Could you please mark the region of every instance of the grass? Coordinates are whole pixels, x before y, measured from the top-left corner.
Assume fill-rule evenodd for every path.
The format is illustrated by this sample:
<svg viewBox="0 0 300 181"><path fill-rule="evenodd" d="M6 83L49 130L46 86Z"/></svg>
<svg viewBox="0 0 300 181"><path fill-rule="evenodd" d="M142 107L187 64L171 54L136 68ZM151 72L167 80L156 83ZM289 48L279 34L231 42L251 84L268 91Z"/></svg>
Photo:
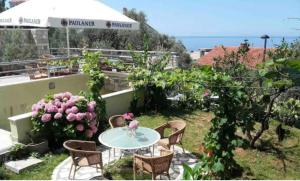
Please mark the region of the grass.
<svg viewBox="0 0 300 181"><path fill-rule="evenodd" d="M51 180L51 176L55 167L61 162L69 156L66 154L48 154L41 158L45 161L40 164L29 169L25 170L19 174L15 174L15 173L5 169L3 167L0 169L5 170L5 179L8 180Z"/></svg>
<svg viewBox="0 0 300 181"><path fill-rule="evenodd" d="M242 175L234 179L300 179L300 146L299 142L300 134L300 130L296 128L288 128L289 133L286 139L280 143L277 141L277 137L275 134L276 123L272 122L269 130L265 132L259 143L261 145L261 149L239 148L237 149L235 158L237 162L243 169L244 172L236 175ZM182 119L187 122L187 126L183 142L184 147L191 152L195 154L200 154L199 147L202 142L204 137L208 130L210 125L211 114L198 111L194 111L194 112L182 114L178 113L170 113L168 112L160 114L149 114L143 115L138 118L142 126L154 128L170 120L178 119Z"/></svg>
<svg viewBox="0 0 300 181"><path fill-rule="evenodd" d="M276 123L272 122L269 130L265 132L261 140L259 141L260 149L240 148L236 150L235 158L238 164L243 168L243 173L236 174L241 176L232 179L300 179L300 146L299 142L300 134L300 130L295 128L288 128L288 134L286 139L280 143L277 140L275 132ZM208 113L204 113L200 111L188 112L184 113L175 110L171 112L155 113L149 113L139 116L138 119L141 125L147 127L154 128L170 120L181 119L187 121L187 126L183 142L184 148L195 154L200 154L199 147L203 140L203 139L209 128L212 115ZM8 171L5 171L8 175L7 179L22 180L44 180L51 179L51 174L56 166L67 157L67 154L57 154L59 155L43 156L44 162L38 166L29 169L18 175ZM132 159L128 158L124 158L106 167L108 171L113 179L121 180L132 179ZM137 179L151 179L149 175L144 174L144 177L138 176ZM1 177L1 169L4 169L0 167L0 179ZM237 134L241 134L240 130Z"/></svg>

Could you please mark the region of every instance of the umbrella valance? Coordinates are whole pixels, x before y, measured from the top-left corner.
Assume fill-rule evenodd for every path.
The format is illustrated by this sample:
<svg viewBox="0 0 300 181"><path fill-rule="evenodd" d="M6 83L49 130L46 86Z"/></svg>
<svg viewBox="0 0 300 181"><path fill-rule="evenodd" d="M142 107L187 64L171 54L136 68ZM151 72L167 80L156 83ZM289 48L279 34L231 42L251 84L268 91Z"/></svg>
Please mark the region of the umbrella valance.
<svg viewBox="0 0 300 181"><path fill-rule="evenodd" d="M6 11L0 14L0 26L41 27L52 27L61 28L65 27L74 28L85 28L108 29L120 29L135 30L139 29L139 23L129 18L115 10L96 0L30 0Z"/></svg>

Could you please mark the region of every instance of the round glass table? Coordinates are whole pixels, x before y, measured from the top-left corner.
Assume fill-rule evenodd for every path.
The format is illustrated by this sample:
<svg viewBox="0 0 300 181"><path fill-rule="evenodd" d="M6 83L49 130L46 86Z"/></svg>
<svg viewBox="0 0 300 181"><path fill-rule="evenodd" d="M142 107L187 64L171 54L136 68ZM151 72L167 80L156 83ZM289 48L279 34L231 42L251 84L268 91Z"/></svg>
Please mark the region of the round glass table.
<svg viewBox="0 0 300 181"><path fill-rule="evenodd" d="M143 127L138 127L138 128L135 133L135 135L131 135L127 128L125 127L120 127L116 128L110 129L102 133L99 137L99 142L108 147L113 148L124 150L134 150L152 146L160 140L160 134L156 131L152 129Z"/></svg>

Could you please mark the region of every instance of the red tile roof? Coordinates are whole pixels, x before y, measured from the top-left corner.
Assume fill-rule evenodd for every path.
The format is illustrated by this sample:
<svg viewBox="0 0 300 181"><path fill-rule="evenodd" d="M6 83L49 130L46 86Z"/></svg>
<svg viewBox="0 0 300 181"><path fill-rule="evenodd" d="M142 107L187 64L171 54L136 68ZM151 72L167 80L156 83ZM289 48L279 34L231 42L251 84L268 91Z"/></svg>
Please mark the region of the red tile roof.
<svg viewBox="0 0 300 181"><path fill-rule="evenodd" d="M226 47L218 46L214 48L209 52L205 55L198 59L197 64L202 65L212 65L216 62L214 62L214 58L220 57L223 58L225 54L224 48L229 53L233 52L237 52L239 47ZM240 60L245 62L249 67L255 67L257 64L262 63L263 59L263 53L264 49L262 48L250 48L250 49L247 54L246 60ZM268 58L266 55L266 59Z"/></svg>

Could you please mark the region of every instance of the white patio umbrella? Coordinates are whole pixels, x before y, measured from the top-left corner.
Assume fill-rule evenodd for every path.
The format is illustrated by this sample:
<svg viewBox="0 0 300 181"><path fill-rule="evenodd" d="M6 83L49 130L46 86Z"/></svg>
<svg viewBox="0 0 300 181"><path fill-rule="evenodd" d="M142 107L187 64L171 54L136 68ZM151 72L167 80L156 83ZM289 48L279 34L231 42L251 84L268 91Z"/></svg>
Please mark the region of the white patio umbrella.
<svg viewBox="0 0 300 181"><path fill-rule="evenodd" d="M105 5L101 2L96 0L30 0L19 5L5 11L0 14L0 27L39 27L43 28L48 27L62 28L66 28L67 36L67 40L68 56L70 55L69 34L69 28L79 28L114 29L135 30L139 29L139 23L129 18L115 10Z"/></svg>

